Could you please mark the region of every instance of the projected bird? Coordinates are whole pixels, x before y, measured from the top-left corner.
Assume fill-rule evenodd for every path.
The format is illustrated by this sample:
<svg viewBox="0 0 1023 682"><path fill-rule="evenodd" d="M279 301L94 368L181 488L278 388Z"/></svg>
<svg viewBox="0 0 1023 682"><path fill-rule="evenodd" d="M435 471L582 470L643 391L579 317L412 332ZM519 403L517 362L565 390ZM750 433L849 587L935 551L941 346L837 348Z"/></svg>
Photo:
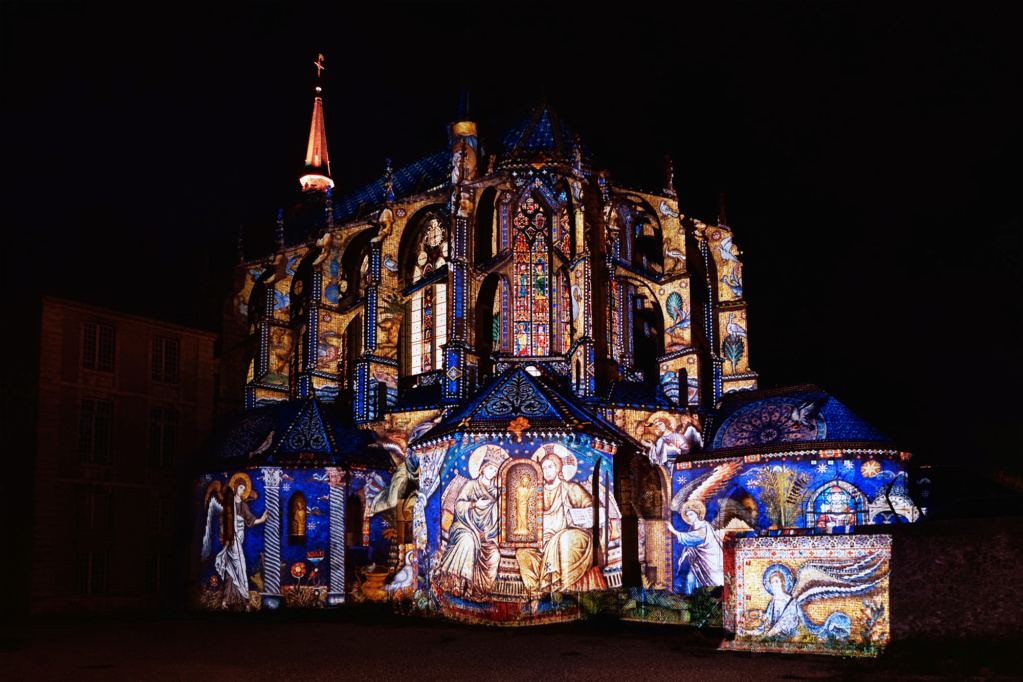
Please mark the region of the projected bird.
<svg viewBox="0 0 1023 682"><path fill-rule="evenodd" d="M744 327L740 324L734 321L735 313L729 313L728 322L726 326L726 331L729 336L735 336L745 338L747 337L747 333Z"/></svg>

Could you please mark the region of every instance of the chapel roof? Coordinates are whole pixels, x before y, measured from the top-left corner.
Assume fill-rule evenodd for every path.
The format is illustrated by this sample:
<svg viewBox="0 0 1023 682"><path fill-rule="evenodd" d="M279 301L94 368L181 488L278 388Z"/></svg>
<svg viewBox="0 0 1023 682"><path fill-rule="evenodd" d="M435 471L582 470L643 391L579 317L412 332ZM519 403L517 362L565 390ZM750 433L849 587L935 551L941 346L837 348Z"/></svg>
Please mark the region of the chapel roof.
<svg viewBox="0 0 1023 682"><path fill-rule="evenodd" d="M574 161L574 146L578 139L574 131L567 126L545 99L529 110L505 131L500 139L497 164L498 167L520 163L531 163L541 158L549 162L559 162L571 165ZM579 140L579 149L582 162L588 166L591 156L587 147Z"/></svg>
<svg viewBox="0 0 1023 682"><path fill-rule="evenodd" d="M390 458L385 451L375 446L377 439L373 432L347 425L328 407L314 397L301 400L281 402L254 408L232 415L215 432L200 451L199 467L207 471L264 466L337 466L348 468L386 469L391 466Z"/></svg>
<svg viewBox="0 0 1023 682"><path fill-rule="evenodd" d="M563 430L588 434L619 444L632 440L586 406L555 376L540 367L538 376L533 375L521 366L514 366L490 381L471 398L456 408L433 428L411 442L409 446L459 433L504 433L510 431L509 426L520 418L529 424L522 430L548 432Z"/></svg>
<svg viewBox="0 0 1023 682"><path fill-rule="evenodd" d="M876 443L891 447L891 440L824 390L813 384L779 389L734 392L723 396L708 433L703 434L707 451L740 450L801 446L817 448L829 443Z"/></svg>

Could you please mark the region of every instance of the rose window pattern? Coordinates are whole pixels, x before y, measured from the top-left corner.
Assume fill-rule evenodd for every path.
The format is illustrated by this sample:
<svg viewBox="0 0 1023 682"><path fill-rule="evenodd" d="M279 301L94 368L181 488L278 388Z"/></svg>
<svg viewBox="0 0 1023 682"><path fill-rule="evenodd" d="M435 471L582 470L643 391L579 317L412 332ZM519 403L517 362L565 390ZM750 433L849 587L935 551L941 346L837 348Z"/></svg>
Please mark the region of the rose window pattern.
<svg viewBox="0 0 1023 682"><path fill-rule="evenodd" d="M821 440L826 438L826 424L823 416L819 415L809 419L803 417L804 424L798 421L800 415L797 404L789 399L767 399L746 407L726 419L716 437L714 447L722 448L767 446L785 443Z"/></svg>

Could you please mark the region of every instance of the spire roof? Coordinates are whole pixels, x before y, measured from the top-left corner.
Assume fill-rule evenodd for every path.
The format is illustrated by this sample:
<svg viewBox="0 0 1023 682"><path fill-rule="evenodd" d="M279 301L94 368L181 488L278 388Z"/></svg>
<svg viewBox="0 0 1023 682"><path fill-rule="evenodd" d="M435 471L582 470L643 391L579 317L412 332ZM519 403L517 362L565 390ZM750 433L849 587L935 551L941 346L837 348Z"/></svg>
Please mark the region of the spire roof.
<svg viewBox="0 0 1023 682"><path fill-rule="evenodd" d="M319 86L315 86L316 94L305 161L305 171L300 180L303 190L318 190L323 191L335 185L330 176L330 169L324 121L322 98L320 94L323 89ZM322 53L316 63L318 77L323 68L322 62L323 58Z"/></svg>

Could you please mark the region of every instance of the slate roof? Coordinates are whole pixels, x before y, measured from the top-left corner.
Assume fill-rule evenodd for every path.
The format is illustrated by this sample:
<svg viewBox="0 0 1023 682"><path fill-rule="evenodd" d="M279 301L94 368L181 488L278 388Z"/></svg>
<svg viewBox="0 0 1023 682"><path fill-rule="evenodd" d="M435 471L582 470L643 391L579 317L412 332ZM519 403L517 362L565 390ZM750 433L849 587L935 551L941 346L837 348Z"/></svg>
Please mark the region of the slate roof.
<svg viewBox="0 0 1023 682"><path fill-rule="evenodd" d="M389 454L374 445L377 439L373 432L346 425L330 409L314 397L304 400L284 402L253 408L231 416L217 429L201 450L199 466L203 471L220 471L225 469L264 466L333 466L378 469L388 469L391 465Z"/></svg>
<svg viewBox="0 0 1023 682"><path fill-rule="evenodd" d="M501 138L497 166L533 162L541 152L551 161L558 161L570 164L574 161L573 144L576 136L573 130L568 127L545 100L531 109L510 127ZM588 166L592 160L589 149L580 140L580 153L584 164Z"/></svg>
<svg viewBox="0 0 1023 682"><path fill-rule="evenodd" d="M409 445L458 433L485 433L506 432L510 423L521 417L529 421L529 431L568 430L579 433L585 433L620 444L632 440L579 401L557 378L541 369L541 376L533 376L520 366L515 366L493 379L471 398L455 409L444 419L431 429L412 441Z"/></svg>
<svg viewBox="0 0 1023 682"><path fill-rule="evenodd" d="M671 401L659 386L635 381L620 381L612 381L602 402L605 405L620 407L645 407L653 409L678 409L677 405Z"/></svg>
<svg viewBox="0 0 1023 682"><path fill-rule="evenodd" d="M738 392L724 396L713 420L710 434L704 434L705 452L713 450L760 449L781 446L812 445L818 447L825 443L842 443L847 442L892 444L890 439L819 387L807 385L795 387L762 391Z"/></svg>

